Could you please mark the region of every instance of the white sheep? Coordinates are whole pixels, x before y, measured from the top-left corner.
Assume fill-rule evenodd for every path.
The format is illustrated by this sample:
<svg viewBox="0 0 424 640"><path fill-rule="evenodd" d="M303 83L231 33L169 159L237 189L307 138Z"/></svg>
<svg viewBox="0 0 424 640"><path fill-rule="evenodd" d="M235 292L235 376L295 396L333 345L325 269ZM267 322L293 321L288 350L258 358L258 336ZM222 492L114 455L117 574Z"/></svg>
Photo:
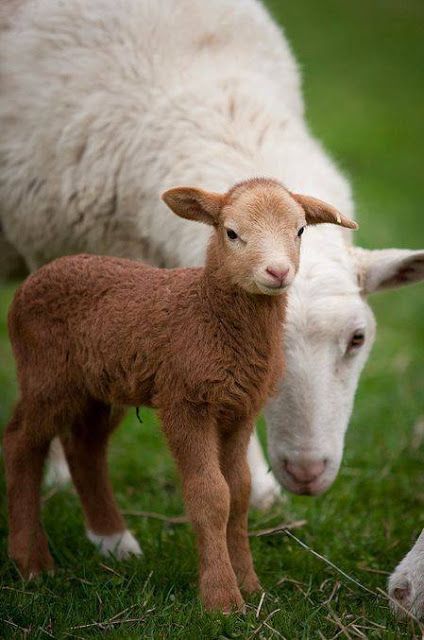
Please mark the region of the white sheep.
<svg viewBox="0 0 424 640"><path fill-rule="evenodd" d="M1 220L6 236L33 269L59 255L82 251L142 258L160 266L195 265L203 263L208 233L178 219L170 220L157 196L163 189L178 183L194 183L209 189L225 191L235 181L259 174L276 177L293 190L309 193L333 203L349 217L354 212L349 184L310 133L305 123L299 73L287 42L260 3L255 0L214 0L213 4L197 0L69 0L65 3L23 0L13 28L1 38L2 91L0 95L0 188ZM327 489L337 475L358 379L374 341L375 323L366 294L424 279L423 252L396 249L375 251L354 248L348 235L337 228L319 228L306 232L300 271L289 296L287 329L285 338L286 374L278 395L265 412L272 469L282 485L294 492L315 494ZM253 481L253 500L256 505L270 503L277 493L277 484L268 469L256 440L249 450Z"/></svg>

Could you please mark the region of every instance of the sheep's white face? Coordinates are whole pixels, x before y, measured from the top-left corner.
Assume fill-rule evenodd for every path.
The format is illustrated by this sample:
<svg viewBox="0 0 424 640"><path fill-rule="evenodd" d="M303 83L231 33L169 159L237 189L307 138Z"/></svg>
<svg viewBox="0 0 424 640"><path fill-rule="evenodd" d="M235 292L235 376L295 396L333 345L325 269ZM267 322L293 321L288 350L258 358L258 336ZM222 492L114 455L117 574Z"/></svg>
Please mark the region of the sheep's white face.
<svg viewBox="0 0 424 640"><path fill-rule="evenodd" d="M290 293L288 309L289 319L285 335L285 352L286 364L284 381L280 385L278 396L267 406L266 415L270 445L269 450L273 471L282 485L294 493L316 495L327 489L336 478L342 458L345 434L352 411L354 396L361 371L368 357L375 335L375 320L370 308L359 296L321 298L318 306L312 302L298 309ZM293 321L297 313L306 314L308 326L304 332L298 333L298 323Z"/></svg>
<svg viewBox="0 0 424 640"><path fill-rule="evenodd" d="M265 409L268 432L269 453L273 471L280 483L287 489L297 494L316 495L326 490L336 478L342 458L345 434L348 426L359 377L374 342L376 325L373 314L364 296L379 289L397 286L424 279L424 252L402 250L371 251L342 248L342 253L326 263L312 250L308 251L310 262L301 263L299 274L289 292L285 336L285 375L277 394Z"/></svg>

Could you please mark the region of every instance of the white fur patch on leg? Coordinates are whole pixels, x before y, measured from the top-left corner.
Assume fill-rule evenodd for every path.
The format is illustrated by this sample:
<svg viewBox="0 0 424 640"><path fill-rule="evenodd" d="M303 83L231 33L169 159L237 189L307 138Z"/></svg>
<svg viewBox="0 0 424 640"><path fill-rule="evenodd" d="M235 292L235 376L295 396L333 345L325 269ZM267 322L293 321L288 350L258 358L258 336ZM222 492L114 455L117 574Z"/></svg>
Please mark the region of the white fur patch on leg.
<svg viewBox="0 0 424 640"><path fill-rule="evenodd" d="M87 537L98 549L102 555L113 555L120 560L125 559L132 555L142 555L142 551L135 537L127 530L115 534L107 535L103 535L97 534L87 529Z"/></svg>

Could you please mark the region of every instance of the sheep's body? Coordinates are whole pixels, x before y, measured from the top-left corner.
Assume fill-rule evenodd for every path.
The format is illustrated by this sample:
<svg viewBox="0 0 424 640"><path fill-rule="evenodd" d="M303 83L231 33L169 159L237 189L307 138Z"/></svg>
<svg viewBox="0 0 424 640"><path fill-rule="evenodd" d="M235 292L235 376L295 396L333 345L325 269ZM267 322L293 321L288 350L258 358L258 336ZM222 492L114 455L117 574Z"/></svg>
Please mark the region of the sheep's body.
<svg viewBox="0 0 424 640"><path fill-rule="evenodd" d="M5 98L0 104L0 123L3 133L0 145L0 198L5 232L33 269L56 257L82 251L139 258L173 266L202 264L208 235L207 229L197 232L177 219L170 221L158 197L161 190L176 184L194 184L219 191L253 175L276 175L293 190L316 195L351 215L350 188L306 130L298 74L288 46L261 6L252 0L234 3L224 0L208 5L194 0L149 2L104 0L88 3L77 0L53 6L50 0L36 0L31 11L23 11L15 29L2 37L2 80Z"/></svg>

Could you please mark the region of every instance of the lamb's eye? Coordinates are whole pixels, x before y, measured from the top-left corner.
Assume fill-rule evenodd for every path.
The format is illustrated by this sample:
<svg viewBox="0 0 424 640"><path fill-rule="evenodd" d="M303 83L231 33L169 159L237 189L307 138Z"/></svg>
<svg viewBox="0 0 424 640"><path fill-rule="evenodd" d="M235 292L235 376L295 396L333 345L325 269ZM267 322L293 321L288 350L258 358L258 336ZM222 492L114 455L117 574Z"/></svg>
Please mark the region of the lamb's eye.
<svg viewBox="0 0 424 640"><path fill-rule="evenodd" d="M299 237L303 234L305 228L304 226L300 228L297 234L298 238Z"/></svg>
<svg viewBox="0 0 424 640"><path fill-rule="evenodd" d="M236 240L238 237L237 233L231 229L226 229L227 237L231 240Z"/></svg>
<svg viewBox="0 0 424 640"><path fill-rule="evenodd" d="M351 352L358 349L364 344L365 340L365 334L363 330L356 330L351 337L348 347L348 351Z"/></svg>

